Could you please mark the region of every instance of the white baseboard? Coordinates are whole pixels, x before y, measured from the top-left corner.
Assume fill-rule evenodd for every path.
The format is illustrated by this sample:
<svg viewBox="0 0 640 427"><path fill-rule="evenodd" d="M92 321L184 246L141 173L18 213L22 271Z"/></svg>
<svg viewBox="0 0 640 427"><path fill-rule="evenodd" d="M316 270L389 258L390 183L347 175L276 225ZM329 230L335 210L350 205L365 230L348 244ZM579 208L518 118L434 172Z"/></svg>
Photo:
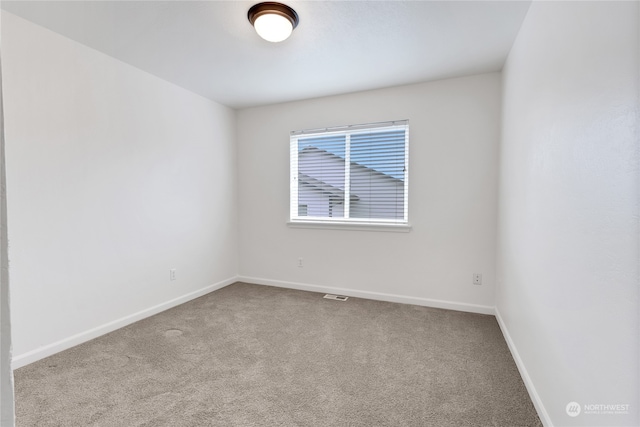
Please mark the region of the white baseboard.
<svg viewBox="0 0 640 427"><path fill-rule="evenodd" d="M518 369L539 417L545 427L553 427L551 420L541 400L522 360L504 322L497 307L495 307L495 315L500 328L510 351Z"/></svg>
<svg viewBox="0 0 640 427"><path fill-rule="evenodd" d="M464 303L407 296L342 288L315 285L284 281L273 280L253 277L239 276L238 281L254 284L301 290L323 293L330 293L360 298L408 304L475 313L494 315L494 307Z"/></svg>
<svg viewBox="0 0 640 427"><path fill-rule="evenodd" d="M12 369L17 369L44 358L88 341L133 323L184 303L239 281L238 277L235 276L230 278L151 307L102 325L74 335L25 353L19 355L12 358Z"/></svg>

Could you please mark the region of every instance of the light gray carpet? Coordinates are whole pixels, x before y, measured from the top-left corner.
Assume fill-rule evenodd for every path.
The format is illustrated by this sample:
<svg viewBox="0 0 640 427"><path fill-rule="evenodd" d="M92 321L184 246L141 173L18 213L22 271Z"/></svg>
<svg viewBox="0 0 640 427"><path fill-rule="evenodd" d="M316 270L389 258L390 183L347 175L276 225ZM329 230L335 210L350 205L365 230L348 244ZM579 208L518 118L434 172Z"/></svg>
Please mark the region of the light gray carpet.
<svg viewBox="0 0 640 427"><path fill-rule="evenodd" d="M17 426L356 426L542 426L538 418L494 317L490 316L352 298L345 302L322 299L322 294L238 283L15 371Z"/></svg>

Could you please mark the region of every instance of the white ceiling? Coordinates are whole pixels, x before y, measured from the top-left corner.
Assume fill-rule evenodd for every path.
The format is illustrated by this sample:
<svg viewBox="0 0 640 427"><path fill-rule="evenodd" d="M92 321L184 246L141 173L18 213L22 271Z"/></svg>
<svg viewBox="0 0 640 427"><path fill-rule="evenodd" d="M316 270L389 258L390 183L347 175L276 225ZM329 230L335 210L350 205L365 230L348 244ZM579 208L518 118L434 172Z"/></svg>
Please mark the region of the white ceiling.
<svg viewBox="0 0 640 427"><path fill-rule="evenodd" d="M260 39L247 20L247 10L260 0L250 1L1 1L3 9L208 98L234 108L262 105L500 70L529 7L531 1L284 1L300 15L300 23L288 40L275 44Z"/></svg>

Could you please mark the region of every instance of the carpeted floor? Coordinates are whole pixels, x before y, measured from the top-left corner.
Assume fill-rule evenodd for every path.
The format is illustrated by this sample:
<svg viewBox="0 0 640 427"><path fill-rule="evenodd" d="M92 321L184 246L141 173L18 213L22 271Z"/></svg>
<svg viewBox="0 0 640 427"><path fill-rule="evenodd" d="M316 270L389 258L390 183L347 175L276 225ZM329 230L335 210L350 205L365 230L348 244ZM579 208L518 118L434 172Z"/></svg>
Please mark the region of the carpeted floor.
<svg viewBox="0 0 640 427"><path fill-rule="evenodd" d="M542 426L538 418L494 317L460 312L352 298L345 302L322 299L323 294L238 283L15 371L17 427L36 426L348 426Z"/></svg>

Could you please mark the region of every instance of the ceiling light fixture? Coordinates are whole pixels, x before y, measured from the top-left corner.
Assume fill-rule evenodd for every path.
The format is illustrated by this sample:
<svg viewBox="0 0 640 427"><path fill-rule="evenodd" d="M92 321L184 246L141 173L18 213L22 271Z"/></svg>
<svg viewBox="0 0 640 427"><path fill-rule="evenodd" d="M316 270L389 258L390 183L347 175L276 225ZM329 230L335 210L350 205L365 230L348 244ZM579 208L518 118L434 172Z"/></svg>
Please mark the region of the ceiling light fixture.
<svg viewBox="0 0 640 427"><path fill-rule="evenodd" d="M271 42L280 42L288 38L299 23L299 18L295 10L283 4L275 2L265 2L254 5L248 10L248 18L258 34L264 39Z"/></svg>

